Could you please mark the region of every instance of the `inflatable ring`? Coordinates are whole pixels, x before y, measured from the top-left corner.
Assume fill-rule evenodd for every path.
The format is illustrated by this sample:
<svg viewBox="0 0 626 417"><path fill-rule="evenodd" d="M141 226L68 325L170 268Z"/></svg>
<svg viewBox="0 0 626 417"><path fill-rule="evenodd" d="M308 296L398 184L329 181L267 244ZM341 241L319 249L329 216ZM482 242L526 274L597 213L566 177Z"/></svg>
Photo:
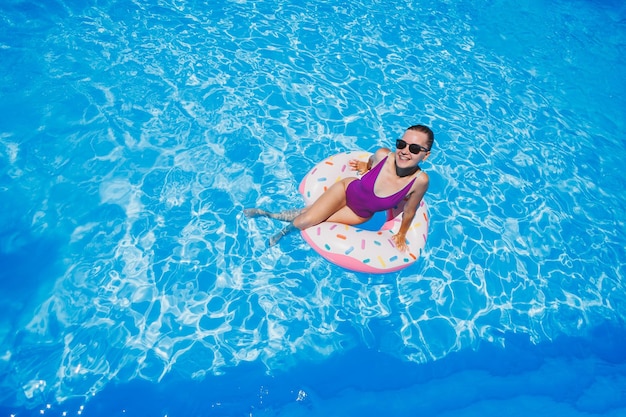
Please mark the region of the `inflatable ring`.
<svg viewBox="0 0 626 417"><path fill-rule="evenodd" d="M426 244L429 220L427 203L423 200L406 235L408 249L404 252L397 249L391 238L400 229L404 201L398 206L381 214L386 214L382 222L372 228L371 222L376 220L377 215L364 224L351 226L332 222L325 222L301 231L303 237L312 248L329 261L340 266L353 271L371 273L385 273L397 271L407 267L419 259ZM348 163L351 159L367 160L372 153L361 151L352 151L334 155L318 163L305 177L300 184L299 189L307 206L311 205L326 189L336 182L346 177L357 176L356 172L351 169Z"/></svg>

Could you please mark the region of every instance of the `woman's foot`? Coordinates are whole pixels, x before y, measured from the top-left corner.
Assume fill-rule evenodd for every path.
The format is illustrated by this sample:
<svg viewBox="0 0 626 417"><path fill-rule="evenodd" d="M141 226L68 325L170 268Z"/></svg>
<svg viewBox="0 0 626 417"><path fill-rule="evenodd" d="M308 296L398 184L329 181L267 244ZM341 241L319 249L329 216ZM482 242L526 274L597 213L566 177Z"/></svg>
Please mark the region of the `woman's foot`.
<svg viewBox="0 0 626 417"><path fill-rule="evenodd" d="M268 242L268 247L271 247L277 244L280 239L292 231L296 229L296 228L292 223L283 229L278 233L271 237Z"/></svg>

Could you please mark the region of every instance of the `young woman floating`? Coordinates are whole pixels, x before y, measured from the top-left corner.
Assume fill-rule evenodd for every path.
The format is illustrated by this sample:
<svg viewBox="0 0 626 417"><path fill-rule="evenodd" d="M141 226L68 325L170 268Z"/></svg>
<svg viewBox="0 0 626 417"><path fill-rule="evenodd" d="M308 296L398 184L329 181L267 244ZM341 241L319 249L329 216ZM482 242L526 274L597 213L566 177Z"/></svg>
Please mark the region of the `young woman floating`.
<svg viewBox="0 0 626 417"><path fill-rule="evenodd" d="M268 241L270 246L275 245L283 236L295 229L303 230L326 221L352 225L357 225L365 222L377 212L387 210L398 205L402 200L406 200L404 205L402 221L399 231L391 237L398 250L406 250L406 234L429 184L429 177L418 164L428 158L434 141L434 135L431 129L423 125L415 125L408 128L401 139L396 140L396 149L394 153L387 148L380 148L366 161L350 160L350 168L363 174L361 178L353 177L344 178L331 186L311 205L306 208L275 213L256 208L245 209L244 214L249 217L263 216L291 223Z"/></svg>

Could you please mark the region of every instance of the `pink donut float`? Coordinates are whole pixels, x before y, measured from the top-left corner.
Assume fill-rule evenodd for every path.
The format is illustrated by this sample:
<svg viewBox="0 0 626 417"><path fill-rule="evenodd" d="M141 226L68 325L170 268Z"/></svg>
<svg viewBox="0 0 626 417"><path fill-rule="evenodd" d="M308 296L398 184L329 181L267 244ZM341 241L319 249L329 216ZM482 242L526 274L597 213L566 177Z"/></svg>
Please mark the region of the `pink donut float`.
<svg viewBox="0 0 626 417"><path fill-rule="evenodd" d="M352 226L330 222L325 222L302 231L302 236L312 248L329 261L352 271L381 274L397 271L409 266L419 259L426 243L429 223L427 203L423 200L406 235L408 249L404 252L397 249L390 237L399 230L402 218L402 204L387 211L384 225L376 230L369 230L368 224L371 220L361 225ZM356 172L351 169L348 163L351 159L367 160L372 153L361 151L350 151L331 156L320 162L307 174L300 184L299 191L303 196L307 206L311 204L329 187L336 182L346 177L357 176Z"/></svg>

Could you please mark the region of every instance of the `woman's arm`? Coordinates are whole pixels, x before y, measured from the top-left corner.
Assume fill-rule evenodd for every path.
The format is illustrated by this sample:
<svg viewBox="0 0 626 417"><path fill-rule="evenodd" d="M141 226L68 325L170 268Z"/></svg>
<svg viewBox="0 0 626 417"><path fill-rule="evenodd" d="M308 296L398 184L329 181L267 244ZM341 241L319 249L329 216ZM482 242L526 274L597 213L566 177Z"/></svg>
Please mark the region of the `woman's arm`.
<svg viewBox="0 0 626 417"><path fill-rule="evenodd" d="M392 236L392 240L399 250L404 251L407 249L406 238L406 234L410 226L413 221L418 208L425 193L428 188L429 180L426 173L423 173L417 178L414 190L410 195L404 206L402 220L400 227L397 233Z"/></svg>
<svg viewBox="0 0 626 417"><path fill-rule="evenodd" d="M348 161L351 168L361 174L363 174L368 171L385 157L390 151L388 148L379 148L376 152L371 155L367 161L362 161L355 159Z"/></svg>

